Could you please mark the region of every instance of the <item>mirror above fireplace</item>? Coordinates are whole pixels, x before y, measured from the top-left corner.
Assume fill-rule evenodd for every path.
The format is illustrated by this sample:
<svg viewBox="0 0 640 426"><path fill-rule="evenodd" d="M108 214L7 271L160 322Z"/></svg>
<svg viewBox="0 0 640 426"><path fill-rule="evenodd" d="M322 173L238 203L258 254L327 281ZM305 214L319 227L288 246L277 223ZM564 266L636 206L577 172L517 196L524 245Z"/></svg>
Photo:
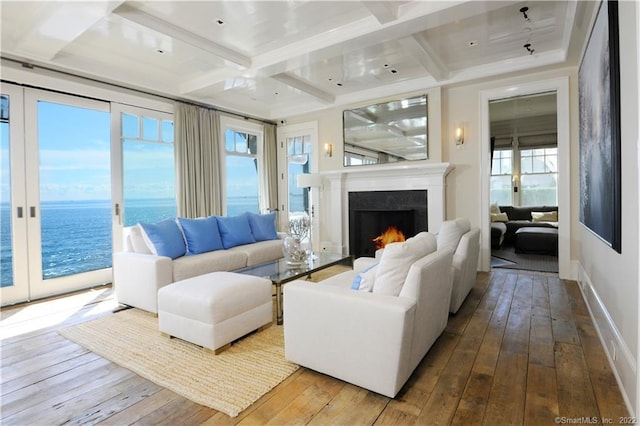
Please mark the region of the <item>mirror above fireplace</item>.
<svg viewBox="0 0 640 426"><path fill-rule="evenodd" d="M344 111L343 116L344 166L364 165L389 163L408 160L423 160L428 158L427 153L428 142L427 137L427 95L423 95L415 97L392 101Z"/></svg>

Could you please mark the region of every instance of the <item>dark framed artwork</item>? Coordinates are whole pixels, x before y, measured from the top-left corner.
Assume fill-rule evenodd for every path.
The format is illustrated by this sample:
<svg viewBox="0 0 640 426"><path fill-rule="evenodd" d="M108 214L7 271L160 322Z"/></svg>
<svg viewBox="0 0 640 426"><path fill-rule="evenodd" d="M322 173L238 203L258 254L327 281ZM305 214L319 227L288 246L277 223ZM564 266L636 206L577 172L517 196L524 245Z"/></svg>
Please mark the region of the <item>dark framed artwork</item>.
<svg viewBox="0 0 640 426"><path fill-rule="evenodd" d="M579 132L580 222L616 251L621 253L621 154L620 131L620 102L618 28L618 5L616 1L603 1L598 7L597 15L581 62L578 75L579 93Z"/></svg>

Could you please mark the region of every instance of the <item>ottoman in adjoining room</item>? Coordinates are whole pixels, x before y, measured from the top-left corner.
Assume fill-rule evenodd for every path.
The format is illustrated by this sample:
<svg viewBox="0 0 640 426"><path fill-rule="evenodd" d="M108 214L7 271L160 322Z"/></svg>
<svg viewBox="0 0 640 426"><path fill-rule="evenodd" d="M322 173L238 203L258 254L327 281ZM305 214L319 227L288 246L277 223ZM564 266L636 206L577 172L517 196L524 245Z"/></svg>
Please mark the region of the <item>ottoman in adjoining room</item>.
<svg viewBox="0 0 640 426"><path fill-rule="evenodd" d="M229 272L214 272L176 282L161 288L158 292L158 309L159 331L172 337L176 337L214 351L217 353L233 341L255 330L272 323L273 316L272 289L271 281L263 278Z"/></svg>
<svg viewBox="0 0 640 426"><path fill-rule="evenodd" d="M558 231L556 228L536 227L524 227L517 230L515 234L515 240L514 245L516 253L540 254L557 255L558 249Z"/></svg>

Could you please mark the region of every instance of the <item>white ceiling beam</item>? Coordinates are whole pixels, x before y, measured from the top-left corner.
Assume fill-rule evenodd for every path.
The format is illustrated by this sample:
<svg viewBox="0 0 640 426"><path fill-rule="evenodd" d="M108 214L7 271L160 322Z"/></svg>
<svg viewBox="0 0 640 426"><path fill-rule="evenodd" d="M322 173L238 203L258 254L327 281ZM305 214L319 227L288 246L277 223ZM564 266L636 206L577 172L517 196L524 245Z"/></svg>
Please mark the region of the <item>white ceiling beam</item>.
<svg viewBox="0 0 640 426"><path fill-rule="evenodd" d="M575 29L574 26L574 22L576 17L577 7L577 2L567 2L567 12L565 16L564 28L561 47L562 46L563 51L568 52L572 34ZM564 57L568 56L566 53Z"/></svg>
<svg viewBox="0 0 640 426"><path fill-rule="evenodd" d="M397 3L386 1L364 1L361 2L364 7L368 9L371 14L377 19L380 24L385 24L392 21L396 20L398 17L398 7Z"/></svg>
<svg viewBox="0 0 640 426"><path fill-rule="evenodd" d="M317 88L306 82L297 77L287 73L282 73L271 76L271 78L292 87L302 91L324 102L331 104L335 101L335 96L329 93Z"/></svg>
<svg viewBox="0 0 640 426"><path fill-rule="evenodd" d="M331 49L338 49L343 52L364 47L363 43L370 45L377 42L408 36L418 31L422 31L480 13L484 10L492 10L517 1L513 0L508 2L493 2L488 5L484 2L462 1L433 2L415 1L399 6L397 20L381 25L373 15L336 28L331 31L315 35L260 54L252 58L252 66L250 70L252 74L266 76L288 72L306 63L311 55L324 56L332 56ZM225 80L224 76L217 70L202 76L196 80L183 83L186 95L214 85ZM437 73L436 62L431 66Z"/></svg>
<svg viewBox="0 0 640 426"><path fill-rule="evenodd" d="M225 60L227 64L241 69L245 69L251 67L251 58L237 51L221 45L211 40L198 35L140 10L128 4L123 4L114 11L114 13L128 20L173 38L177 39L208 52Z"/></svg>
<svg viewBox="0 0 640 426"><path fill-rule="evenodd" d="M72 2L48 2L43 4L36 19L14 49L16 53L45 61L50 61L62 50L102 19L107 16L124 1L114 1ZM70 15L74 19L69 19Z"/></svg>
<svg viewBox="0 0 640 426"><path fill-rule="evenodd" d="M399 40L399 42L407 52L411 54L415 59L419 61L424 68L433 76L436 81L442 81L448 79L449 75L449 71L445 64L426 39L426 37L422 34L416 34Z"/></svg>
<svg viewBox="0 0 640 426"><path fill-rule="evenodd" d="M279 64L285 64L307 54L319 49L338 45L354 38L373 32L381 27L376 19L371 16L356 21L335 29L331 32L318 34L263 53L253 57L251 70L246 70L254 75L261 74L260 70ZM187 93L203 89L224 80L223 75L217 71L213 71L202 76L198 79L184 84ZM282 72L290 70L288 66L282 66L276 73ZM266 73L270 75L275 73Z"/></svg>

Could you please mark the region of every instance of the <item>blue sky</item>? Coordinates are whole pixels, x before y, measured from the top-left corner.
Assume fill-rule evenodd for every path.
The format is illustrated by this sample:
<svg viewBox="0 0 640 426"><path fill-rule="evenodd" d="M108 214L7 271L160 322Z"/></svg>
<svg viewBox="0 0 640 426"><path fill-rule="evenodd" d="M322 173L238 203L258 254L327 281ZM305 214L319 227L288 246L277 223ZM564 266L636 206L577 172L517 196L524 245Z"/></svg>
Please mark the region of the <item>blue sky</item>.
<svg viewBox="0 0 640 426"><path fill-rule="evenodd" d="M110 123L110 113L39 101L38 108L39 120L40 192L42 201L93 200L108 200L111 196ZM125 198L174 198L175 177L173 170L173 145L157 143L138 143L128 140L123 147ZM231 160L228 168L229 184L227 188L230 196L257 195L257 178L248 159L244 158L239 162ZM0 199L5 203L9 198L9 179L8 124L2 124L0 155ZM158 121L148 120L143 123L144 138L157 138L160 132L156 131ZM131 120L132 116L125 116L124 125L125 135L138 135L137 120ZM173 141L173 127L166 121L161 130L163 140Z"/></svg>

